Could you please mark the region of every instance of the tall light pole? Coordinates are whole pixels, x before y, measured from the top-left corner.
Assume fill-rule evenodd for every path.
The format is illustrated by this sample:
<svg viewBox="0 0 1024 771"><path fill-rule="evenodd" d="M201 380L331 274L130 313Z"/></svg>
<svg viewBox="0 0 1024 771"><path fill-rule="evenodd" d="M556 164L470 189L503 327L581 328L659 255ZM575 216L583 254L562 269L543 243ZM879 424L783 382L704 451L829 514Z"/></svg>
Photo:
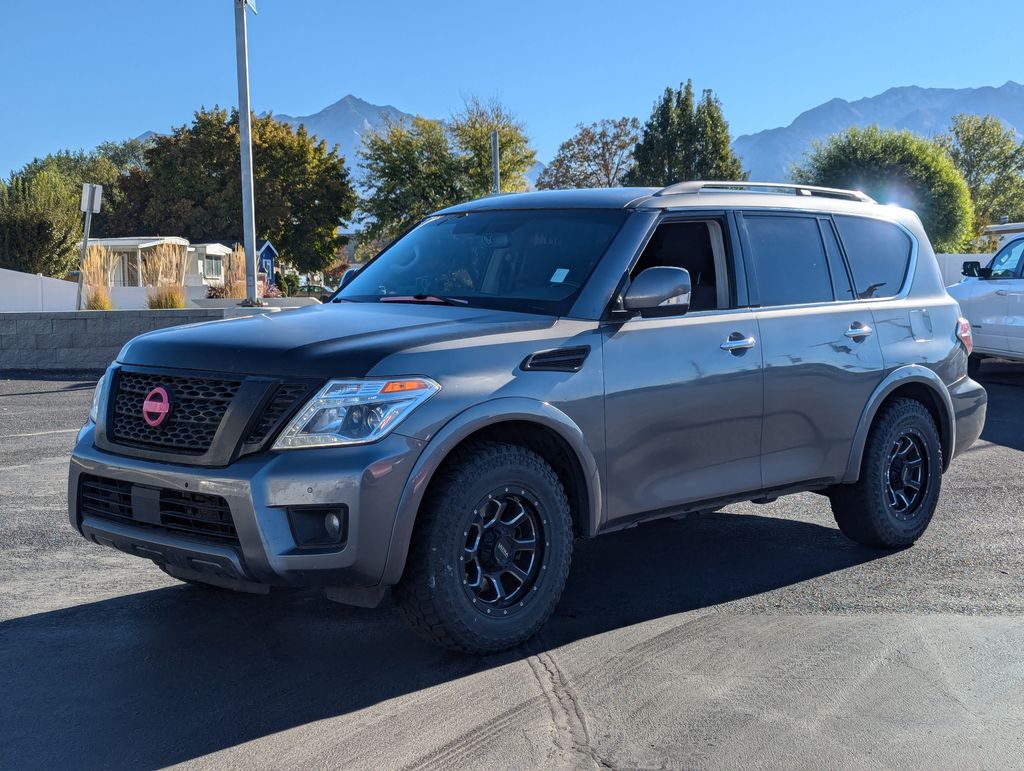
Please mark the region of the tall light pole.
<svg viewBox="0 0 1024 771"><path fill-rule="evenodd" d="M246 276L246 305L259 305L257 295L257 277L258 267L256 261L252 150L248 73L246 11L249 6L256 12L254 0L233 0L235 12L235 24L240 142L243 221L243 239L245 254Z"/></svg>

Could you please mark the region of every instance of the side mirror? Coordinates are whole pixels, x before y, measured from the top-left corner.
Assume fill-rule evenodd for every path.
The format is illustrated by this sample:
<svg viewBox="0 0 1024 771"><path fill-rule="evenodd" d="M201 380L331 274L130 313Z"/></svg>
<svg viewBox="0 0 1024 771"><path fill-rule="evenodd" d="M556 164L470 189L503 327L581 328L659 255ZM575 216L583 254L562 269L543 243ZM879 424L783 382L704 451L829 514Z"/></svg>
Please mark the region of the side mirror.
<svg viewBox="0 0 1024 771"><path fill-rule="evenodd" d="M352 281L358 273L360 269L352 267L348 269L342 276L338 286L338 290L342 289Z"/></svg>
<svg viewBox="0 0 1024 771"><path fill-rule="evenodd" d="M975 278L980 277L981 265L979 261L975 260L967 261L962 263L962 275L966 277L973 277Z"/></svg>
<svg viewBox="0 0 1024 771"><path fill-rule="evenodd" d="M648 268L640 273L632 282L623 296L623 309L638 312L642 315L676 315L686 313L690 305L691 283L689 272L685 269L674 267L661 266Z"/></svg>

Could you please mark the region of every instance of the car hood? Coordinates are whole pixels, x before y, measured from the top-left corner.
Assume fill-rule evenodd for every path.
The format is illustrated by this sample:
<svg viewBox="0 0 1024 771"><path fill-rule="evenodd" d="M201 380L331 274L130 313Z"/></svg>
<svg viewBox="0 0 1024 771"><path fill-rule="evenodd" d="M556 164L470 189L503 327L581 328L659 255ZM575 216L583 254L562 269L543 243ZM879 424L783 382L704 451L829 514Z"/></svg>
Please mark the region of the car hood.
<svg viewBox="0 0 1024 771"><path fill-rule="evenodd" d="M273 376L287 375L315 377L363 377L382 359L399 352L431 343L497 334L522 333L550 328L557 320L553 317L485 309L437 305L385 303L333 303L320 306L163 329L142 335L126 344L117 358L123 364Z"/></svg>

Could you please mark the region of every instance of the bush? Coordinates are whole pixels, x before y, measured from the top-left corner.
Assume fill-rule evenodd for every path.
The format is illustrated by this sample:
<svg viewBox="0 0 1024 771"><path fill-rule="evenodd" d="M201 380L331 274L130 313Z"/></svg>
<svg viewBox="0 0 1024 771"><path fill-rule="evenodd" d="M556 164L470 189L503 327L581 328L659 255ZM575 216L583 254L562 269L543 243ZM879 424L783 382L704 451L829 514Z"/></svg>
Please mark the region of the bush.
<svg viewBox="0 0 1024 771"><path fill-rule="evenodd" d="M166 284L157 288L147 294L147 307L150 309L180 309L186 307L186 301L183 288L179 285Z"/></svg>
<svg viewBox="0 0 1024 771"><path fill-rule="evenodd" d="M222 285L210 285L207 289L206 297L209 299L226 299L228 296L226 288Z"/></svg>
<svg viewBox="0 0 1024 771"><path fill-rule="evenodd" d="M100 310L107 311L115 309L106 286L92 286L86 288L86 293L85 310Z"/></svg>
<svg viewBox="0 0 1024 771"><path fill-rule="evenodd" d="M85 295L85 310L112 310L113 306L108 289L111 283L114 266L114 261L111 254L104 248L96 245L92 245L88 247L82 267L82 278Z"/></svg>
<svg viewBox="0 0 1024 771"><path fill-rule="evenodd" d="M872 126L864 129L852 128L816 145L802 166L794 170L794 178L798 183L860 189L882 203L895 203L914 210L919 216L937 252L959 252L972 235L973 207L965 180L948 153L933 142L907 131L891 131Z"/></svg>
<svg viewBox="0 0 1024 771"><path fill-rule="evenodd" d="M285 274L281 276L283 285L281 288L286 296L294 296L298 294L300 285L299 278L296 274Z"/></svg>

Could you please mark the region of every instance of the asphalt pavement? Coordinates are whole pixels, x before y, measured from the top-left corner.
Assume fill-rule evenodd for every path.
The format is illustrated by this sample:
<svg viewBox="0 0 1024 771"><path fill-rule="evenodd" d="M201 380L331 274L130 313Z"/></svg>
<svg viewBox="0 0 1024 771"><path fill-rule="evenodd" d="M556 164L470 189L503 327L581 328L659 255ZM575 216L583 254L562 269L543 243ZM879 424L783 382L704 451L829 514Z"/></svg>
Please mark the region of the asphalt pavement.
<svg viewBox="0 0 1024 771"><path fill-rule="evenodd" d="M714 514L651 524L578 544L566 594L543 633L524 648L478 659L438 650L414 637L388 608L367 611L334 604L309 591L252 596L179 584L148 562L87 543L67 524L66 487L67 457L89 406L95 375L0 378L0 768L258 767L431 768L741 768L1024 767L1024 366L987 361L981 378L991 397L984 437L946 475L936 518L917 546L895 553L856 547L837 532L825 498L805 493L766 505L742 504Z"/></svg>

